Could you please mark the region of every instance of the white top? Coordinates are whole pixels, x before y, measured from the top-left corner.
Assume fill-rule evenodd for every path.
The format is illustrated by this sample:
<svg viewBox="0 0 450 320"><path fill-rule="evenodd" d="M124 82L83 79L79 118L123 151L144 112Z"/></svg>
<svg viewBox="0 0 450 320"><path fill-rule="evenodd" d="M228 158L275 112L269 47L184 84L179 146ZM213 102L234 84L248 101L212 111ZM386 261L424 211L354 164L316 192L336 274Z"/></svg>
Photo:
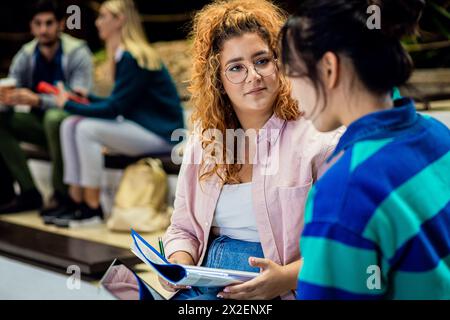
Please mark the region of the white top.
<svg viewBox="0 0 450 320"><path fill-rule="evenodd" d="M115 61L116 63L120 61L124 53L124 49L120 46L116 49L115 54Z"/></svg>
<svg viewBox="0 0 450 320"><path fill-rule="evenodd" d="M220 228L219 235L224 235L234 239L252 242L260 242L260 239L256 225L252 202L252 182L247 183L237 184L227 184L223 186L217 204L212 224L212 226Z"/></svg>

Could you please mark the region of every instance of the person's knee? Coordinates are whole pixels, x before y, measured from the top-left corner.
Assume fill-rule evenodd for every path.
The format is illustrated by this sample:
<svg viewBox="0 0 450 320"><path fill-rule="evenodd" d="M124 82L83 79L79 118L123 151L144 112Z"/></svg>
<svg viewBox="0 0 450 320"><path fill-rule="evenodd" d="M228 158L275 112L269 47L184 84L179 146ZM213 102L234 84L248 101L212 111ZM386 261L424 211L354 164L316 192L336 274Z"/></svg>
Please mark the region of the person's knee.
<svg viewBox="0 0 450 320"><path fill-rule="evenodd" d="M62 138L68 135L71 135L72 132L74 132L76 123L77 121L78 123L79 119L77 116L69 116L63 120L59 128L60 132L60 135Z"/></svg>
<svg viewBox="0 0 450 320"><path fill-rule="evenodd" d="M67 113L62 110L58 109L50 109L45 112L45 114L43 120L44 128L46 132L59 132L59 128L64 119L68 116Z"/></svg>
<svg viewBox="0 0 450 320"><path fill-rule="evenodd" d="M97 140L99 135L99 133L97 127L94 122L87 120L82 120L78 124L77 123L75 136L78 143L82 143L90 141L93 142Z"/></svg>

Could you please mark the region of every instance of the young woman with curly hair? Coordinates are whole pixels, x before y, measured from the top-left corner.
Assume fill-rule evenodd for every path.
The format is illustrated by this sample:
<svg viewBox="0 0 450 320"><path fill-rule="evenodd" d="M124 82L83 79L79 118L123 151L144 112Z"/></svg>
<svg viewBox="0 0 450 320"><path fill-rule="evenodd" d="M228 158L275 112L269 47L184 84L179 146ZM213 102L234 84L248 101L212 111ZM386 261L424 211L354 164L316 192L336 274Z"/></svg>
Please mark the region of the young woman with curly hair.
<svg viewBox="0 0 450 320"><path fill-rule="evenodd" d="M279 71L277 64L277 35L285 20L284 12L269 2L257 0L214 1L195 15L192 34L193 46L193 72L190 88L194 110L192 119L195 124L195 133L187 144L178 183L173 216L164 240L166 255L171 262L225 269L260 272L259 276L248 282L221 288L187 288L173 285L162 279L161 283L170 290L183 289L175 295L174 299L259 299L292 298L301 261L298 246L298 237L302 229L304 205L311 184L323 173L325 160L334 147L340 132L323 134L316 131L311 123L302 118L299 107L290 96L290 84Z"/></svg>

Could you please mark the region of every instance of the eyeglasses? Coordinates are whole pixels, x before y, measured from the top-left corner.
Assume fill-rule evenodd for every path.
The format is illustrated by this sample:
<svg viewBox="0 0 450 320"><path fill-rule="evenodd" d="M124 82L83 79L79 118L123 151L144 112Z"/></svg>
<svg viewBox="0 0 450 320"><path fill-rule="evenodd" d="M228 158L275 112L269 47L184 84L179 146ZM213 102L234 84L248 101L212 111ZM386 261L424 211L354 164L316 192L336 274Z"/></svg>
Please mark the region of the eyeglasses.
<svg viewBox="0 0 450 320"><path fill-rule="evenodd" d="M256 73L262 77L266 77L274 74L277 70L277 59L270 57L263 57L265 58L260 58L253 63L253 67ZM248 73L248 68L245 64L241 63L233 64L226 69L224 73L226 77L231 83L235 84L239 84L243 82L247 79Z"/></svg>

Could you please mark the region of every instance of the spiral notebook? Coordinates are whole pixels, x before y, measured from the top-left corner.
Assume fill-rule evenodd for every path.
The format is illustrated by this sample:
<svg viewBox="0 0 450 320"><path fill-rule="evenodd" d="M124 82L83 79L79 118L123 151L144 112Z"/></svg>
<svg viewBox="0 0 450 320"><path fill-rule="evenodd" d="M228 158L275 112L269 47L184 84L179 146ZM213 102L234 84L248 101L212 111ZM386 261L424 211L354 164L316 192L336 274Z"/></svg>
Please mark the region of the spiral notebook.
<svg viewBox="0 0 450 320"><path fill-rule="evenodd" d="M260 273L223 269L219 269L196 266L177 264L172 264L164 257L140 235L135 231L131 229L131 234L133 241L131 247L131 251L153 270L163 278L173 284L179 285L205 287L222 287L233 284L245 282L254 278Z"/></svg>

